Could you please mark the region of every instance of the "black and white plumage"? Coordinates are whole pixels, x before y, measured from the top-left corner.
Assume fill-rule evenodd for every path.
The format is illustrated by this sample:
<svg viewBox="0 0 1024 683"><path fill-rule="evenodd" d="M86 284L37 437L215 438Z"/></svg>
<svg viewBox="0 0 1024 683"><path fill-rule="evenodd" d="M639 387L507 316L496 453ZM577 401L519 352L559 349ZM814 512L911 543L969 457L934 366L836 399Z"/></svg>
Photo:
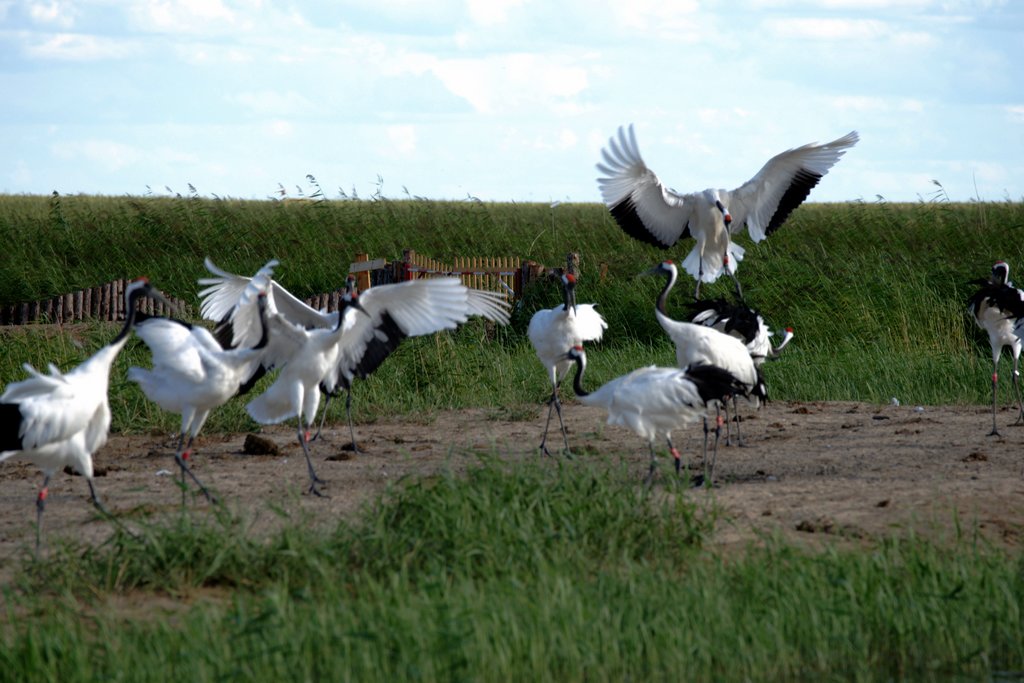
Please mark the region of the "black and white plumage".
<svg viewBox="0 0 1024 683"><path fill-rule="evenodd" d="M263 353L268 340L266 320L266 292L275 262L269 262L241 295L242 305L257 305L261 336L252 347L224 348L208 329L172 318L146 316L136 324L136 334L146 343L152 354L152 368L130 367L127 374L128 379L137 383L147 397L165 410L181 415L181 432L174 458L181 471L183 500L186 473L212 503L213 498L188 465L193 443L212 411L233 397L247 393L262 374Z"/></svg>
<svg viewBox="0 0 1024 683"><path fill-rule="evenodd" d="M321 398L321 385L337 364L342 336L352 328L361 308L356 291L349 291L340 299L336 326L332 329L319 327L309 329L291 322L275 310L267 317L270 337L289 341L293 350L272 384L261 394L247 404L246 410L253 419L262 424L277 424L293 417L297 418L297 437L306 460L310 483L308 492L318 496L322 495L316 484L326 483L317 476L309 450L310 432Z"/></svg>
<svg viewBox="0 0 1024 683"><path fill-rule="evenodd" d="M783 338L777 346L773 347L771 341L773 333L766 323L761 313L743 303L730 303L723 298L699 300L686 304L692 322L710 327L740 339L746 346L755 364L759 365L770 359L777 358L794 336L793 328L785 328Z"/></svg>
<svg viewBox="0 0 1024 683"><path fill-rule="evenodd" d="M582 404L604 408L608 413L608 424L626 427L648 442L651 457L646 482L651 484L656 466L655 442L664 439L674 460L677 473L681 470L681 455L671 441L672 432L705 418L709 408L726 401L733 393L744 390L742 383L728 371L712 365L699 364L680 369L651 366L638 369L610 381L592 392L586 391L582 385L587 359L582 346L575 346L565 354L565 358L578 366L573 382L574 391ZM712 457L710 471L705 472L704 483L710 485L713 480L714 459ZM707 470L707 458L705 452L704 462Z"/></svg>
<svg viewBox="0 0 1024 683"><path fill-rule="evenodd" d="M528 324L527 335L541 363L547 372L552 388L546 424L540 448L541 454L550 455L546 445L546 441L553 409L557 412L566 452L570 453L567 435L564 425L558 393L561 382L574 363L566 356L566 349L581 345L585 342L600 340L608 324L597 310L595 304L578 304L576 300L576 277L570 273L557 275L561 284L564 302L554 308L537 310Z"/></svg>
<svg viewBox="0 0 1024 683"><path fill-rule="evenodd" d="M129 284L125 290L126 318L124 325L112 341L75 368L65 373L50 363L49 374L43 374L27 363L23 366L30 376L26 379L8 384L0 398L0 462L12 458L28 460L43 470L44 481L37 497L37 549L50 478L57 470L69 466L86 478L93 504L103 511L93 484L93 454L107 442L111 420L108 395L111 366L128 339L136 320L138 300L147 296L171 305L146 279L137 279Z"/></svg>
<svg viewBox="0 0 1024 683"><path fill-rule="evenodd" d="M746 227L750 238L756 243L771 235L806 198L811 190L859 138L855 131L826 144L809 144L783 152L773 157L749 180L732 191L712 189L682 194L664 186L655 173L646 166L640 154L632 125L627 129L621 127L602 152L603 162L596 166L603 175L597 179L603 200L620 227L633 238L667 249L683 238L693 238L697 242L681 265L697 282L695 298L699 298L701 282L715 282L724 271L734 280L737 293L742 299L742 291L735 273L745 250L729 238Z"/></svg>
<svg viewBox="0 0 1024 683"><path fill-rule="evenodd" d="M651 275L663 275L666 279L665 285L657 298L655 314L658 321L675 345L678 367L685 367L696 364L708 364L723 368L733 374L744 385L743 396L756 407L768 397L760 367L754 362L745 344L740 339L705 325L671 319L667 312L666 305L667 298L678 278L678 269L672 261L664 261L644 274ZM739 434L739 422L737 421L738 442L742 440Z"/></svg>
<svg viewBox="0 0 1024 683"><path fill-rule="evenodd" d="M1009 265L1000 260L992 266L990 278L973 280L969 284L979 285L979 289L967 300L967 309L978 325L988 334L993 362L991 381L992 389L992 430L989 435L999 435L996 423L996 413L998 378L998 366L1003 347L1009 347L1013 357L1013 369L1012 378L1015 395L1020 409L1016 423L1024 423L1024 411L1019 384L1019 359L1022 348L1020 332L1024 332L1024 325L1015 328L1017 321L1024 319L1024 292L1013 285L1009 278Z"/></svg>
<svg viewBox="0 0 1024 683"><path fill-rule="evenodd" d="M304 329L341 330L336 339L338 347L331 366L321 379L320 389L330 396L342 390L349 392L346 404L352 440L352 448L356 448L350 413L352 381L356 378L366 379L407 337L420 336L457 328L471 317L478 316L505 325L509 320L509 306L501 294L467 287L455 276L414 280L374 287L357 295L362 311L360 315L352 315L343 328L339 327L339 314L317 311L295 297L272 279L268 292L268 311L276 312L282 320ZM250 278L225 272L206 259L207 268L217 277L200 280L207 288L199 293L203 298L202 313L205 318L230 323L233 344L250 345L257 336L254 307L237 306L239 298ZM264 362L278 367L287 365L297 354L301 345L293 334L276 335L273 323ZM348 292L354 294L354 279L347 282Z"/></svg>

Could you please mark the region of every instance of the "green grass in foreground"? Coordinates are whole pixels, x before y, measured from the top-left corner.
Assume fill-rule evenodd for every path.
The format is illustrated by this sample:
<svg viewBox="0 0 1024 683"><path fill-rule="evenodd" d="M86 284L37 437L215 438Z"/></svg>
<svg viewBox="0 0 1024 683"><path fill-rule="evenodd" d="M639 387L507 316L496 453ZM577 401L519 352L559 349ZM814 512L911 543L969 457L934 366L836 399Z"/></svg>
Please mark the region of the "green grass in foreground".
<svg viewBox="0 0 1024 683"><path fill-rule="evenodd" d="M1020 558L991 551L965 535L942 547L915 537L879 541L867 549L798 551L777 540L722 556L703 547L715 524L715 511L697 508L682 496L645 496L624 471L582 462L505 464L487 457L463 479L446 474L403 482L378 504L331 530L288 519L280 532L257 539L240 519L173 515L147 524L139 540L120 534L99 548L67 547L41 563L29 563L4 595L7 616L0 649L0 678L7 680L411 680L852 680L981 678L1024 667L1024 628L1020 611L1024 580Z"/></svg>

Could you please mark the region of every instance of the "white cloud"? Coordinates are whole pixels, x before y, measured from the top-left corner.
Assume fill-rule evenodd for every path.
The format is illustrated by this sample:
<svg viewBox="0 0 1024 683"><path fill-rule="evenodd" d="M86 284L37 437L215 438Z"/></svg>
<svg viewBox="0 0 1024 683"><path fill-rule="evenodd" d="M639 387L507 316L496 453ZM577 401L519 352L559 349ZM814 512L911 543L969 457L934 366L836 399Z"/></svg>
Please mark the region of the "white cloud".
<svg viewBox="0 0 1024 683"><path fill-rule="evenodd" d="M666 2L662 0L633 0L629 2L621 2L614 0L605 7L597 11L606 11L610 13L613 25L640 32L655 33L659 38L691 42L699 41L707 34L707 23L711 17L698 15L700 7L697 0L680 0L673 2Z"/></svg>
<svg viewBox="0 0 1024 683"><path fill-rule="evenodd" d="M225 6L221 0L147 0L133 4L130 14L135 24L142 30L161 33L206 34L218 32L237 23L237 15Z"/></svg>
<svg viewBox="0 0 1024 683"><path fill-rule="evenodd" d="M924 102L911 98L889 98L874 96L840 96L827 99L830 105L837 110L845 112L879 113L894 112L919 113L924 111Z"/></svg>
<svg viewBox="0 0 1024 683"><path fill-rule="evenodd" d="M291 115L315 111L315 104L295 90L289 90L284 92L269 90L246 92L228 95L225 99L229 102L238 104L258 114L285 115Z"/></svg>
<svg viewBox="0 0 1024 683"><path fill-rule="evenodd" d="M480 113L490 113L524 105L558 104L581 93L588 85L587 73L584 68L570 64L558 64L556 58L546 55L520 53L477 59L436 60L431 68L449 91L466 100Z"/></svg>
<svg viewBox="0 0 1024 683"><path fill-rule="evenodd" d="M134 164L146 156L137 148L116 141L97 139L90 139L51 145L51 152L57 158L74 162L86 162L100 167L107 171L117 171Z"/></svg>
<svg viewBox="0 0 1024 683"><path fill-rule="evenodd" d="M1015 123L1024 124L1024 105L1012 105L1005 108L1010 120Z"/></svg>
<svg viewBox="0 0 1024 683"><path fill-rule="evenodd" d="M786 18L784 19L771 19L765 22L766 28L777 37L790 39L797 38L831 41L871 40L885 35L889 32L886 24L880 20L866 19L803 18Z"/></svg>
<svg viewBox="0 0 1024 683"><path fill-rule="evenodd" d="M472 20L477 24L484 26L492 26L505 23L508 19L509 11L523 6L527 0L466 0L466 7Z"/></svg>
<svg viewBox="0 0 1024 683"><path fill-rule="evenodd" d="M410 157L416 152L418 139L415 126L411 125L391 125L386 128L386 135L390 145L390 150L403 157Z"/></svg>
<svg viewBox="0 0 1024 683"><path fill-rule="evenodd" d="M86 34L58 33L47 37L43 42L27 46L25 50L28 56L33 58L75 61L89 61L126 58L137 50L137 45L132 42Z"/></svg>
<svg viewBox="0 0 1024 683"><path fill-rule="evenodd" d="M28 9L29 15L34 22L45 24L52 24L64 29L69 29L74 24L76 9L70 2L63 2L59 0L52 0L48 2L34 2L30 4Z"/></svg>
<svg viewBox="0 0 1024 683"><path fill-rule="evenodd" d="M294 131L294 127L291 122L284 120L275 120L268 123L265 127L265 132L270 135L276 137L290 137Z"/></svg>

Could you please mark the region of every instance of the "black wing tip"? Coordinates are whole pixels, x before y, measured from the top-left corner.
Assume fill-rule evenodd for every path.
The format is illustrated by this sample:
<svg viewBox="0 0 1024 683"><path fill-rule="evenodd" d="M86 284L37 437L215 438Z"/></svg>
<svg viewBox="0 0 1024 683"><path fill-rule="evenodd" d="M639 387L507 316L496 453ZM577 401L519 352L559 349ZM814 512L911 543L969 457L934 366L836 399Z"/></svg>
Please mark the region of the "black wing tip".
<svg viewBox="0 0 1024 683"><path fill-rule="evenodd" d="M609 211L620 227L630 236L642 242L664 249L670 248L674 243L666 244L651 233L645 225L636 210L635 204L630 197L626 198L609 207ZM683 236L688 236L688 228L683 231Z"/></svg>
<svg viewBox="0 0 1024 683"><path fill-rule="evenodd" d="M780 200L778 205L765 231L766 236L770 235L782 225L793 211L804 202L812 189L816 186L824 174L817 174L801 169L795 175L792 181Z"/></svg>

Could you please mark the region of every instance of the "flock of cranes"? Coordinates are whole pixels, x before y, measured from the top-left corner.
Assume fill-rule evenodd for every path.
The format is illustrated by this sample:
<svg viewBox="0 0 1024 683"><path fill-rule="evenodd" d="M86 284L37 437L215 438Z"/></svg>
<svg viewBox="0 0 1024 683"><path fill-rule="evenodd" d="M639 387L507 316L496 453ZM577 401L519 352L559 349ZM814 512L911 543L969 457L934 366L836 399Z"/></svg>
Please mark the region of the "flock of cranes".
<svg viewBox="0 0 1024 683"><path fill-rule="evenodd" d="M13 457L27 458L43 470L44 481L37 498L37 546L50 477L68 464L87 478L93 503L102 510L92 482L92 454L105 443L111 422L107 391L112 362L134 330L152 352L152 368L132 367L127 374L155 404L181 416L181 431L174 457L181 474L183 497L188 477L211 502L214 498L189 467L193 444L211 412L234 397L247 395L265 374L277 373L268 387L245 404L250 417L263 425L295 420L297 439L306 458L310 494L323 495L310 451L314 427L322 399L346 393L346 412L353 449L357 449L351 411L353 382L371 374L407 338L453 329L477 316L505 326L509 321L509 306L501 294L468 288L456 278L425 279L375 287L360 293L350 277L337 312L328 313L308 307L272 278L278 261L269 261L251 277L228 273L206 259L211 277L200 280L201 316L215 323L214 329L178 320L141 314L137 303L144 296L167 300L143 278L126 289L126 324L112 342L67 374L51 365L46 375L25 364L29 378L8 385L0 398L0 461ZM552 412L558 417L565 454L571 455L559 394L560 384L575 366L573 388L580 403L607 409L609 423L627 427L648 442L651 458L647 483L655 474L655 444L664 440L679 472L682 458L672 442L672 431L703 421L705 438L705 485L713 482L714 456L707 458L708 418L715 419L715 450L723 423L731 440L729 410L738 411L740 399L755 409L767 397L760 365L779 354L793 336L789 329L774 349L763 316L745 303L736 271L745 251L730 238L744 227L757 243L778 229L824 175L859 140L856 131L826 144L808 144L776 155L736 190L710 189L683 195L667 188L643 162L632 126L620 129L602 153L598 186L611 215L629 236L666 249L687 237L696 241L681 267L697 281L687 320L675 319L668 314L667 299L678 279L677 265L666 259L647 273L666 278L654 307L654 315L675 346L677 366L632 369L591 392L584 387L587 358L584 344L600 340L608 326L593 304L577 304L575 275L558 273L564 297L563 304L534 314L527 333L552 386L540 451L547 456ZM735 282L736 302L700 300L700 284L713 282L724 273ZM999 320L986 293L974 303L980 324ZM1005 271L998 283L995 268L989 288L1008 284ZM1004 336L993 336L993 357L998 362L996 342L1007 343ZM1014 337L1015 382L1020 340ZM742 443L736 419L737 443Z"/></svg>

